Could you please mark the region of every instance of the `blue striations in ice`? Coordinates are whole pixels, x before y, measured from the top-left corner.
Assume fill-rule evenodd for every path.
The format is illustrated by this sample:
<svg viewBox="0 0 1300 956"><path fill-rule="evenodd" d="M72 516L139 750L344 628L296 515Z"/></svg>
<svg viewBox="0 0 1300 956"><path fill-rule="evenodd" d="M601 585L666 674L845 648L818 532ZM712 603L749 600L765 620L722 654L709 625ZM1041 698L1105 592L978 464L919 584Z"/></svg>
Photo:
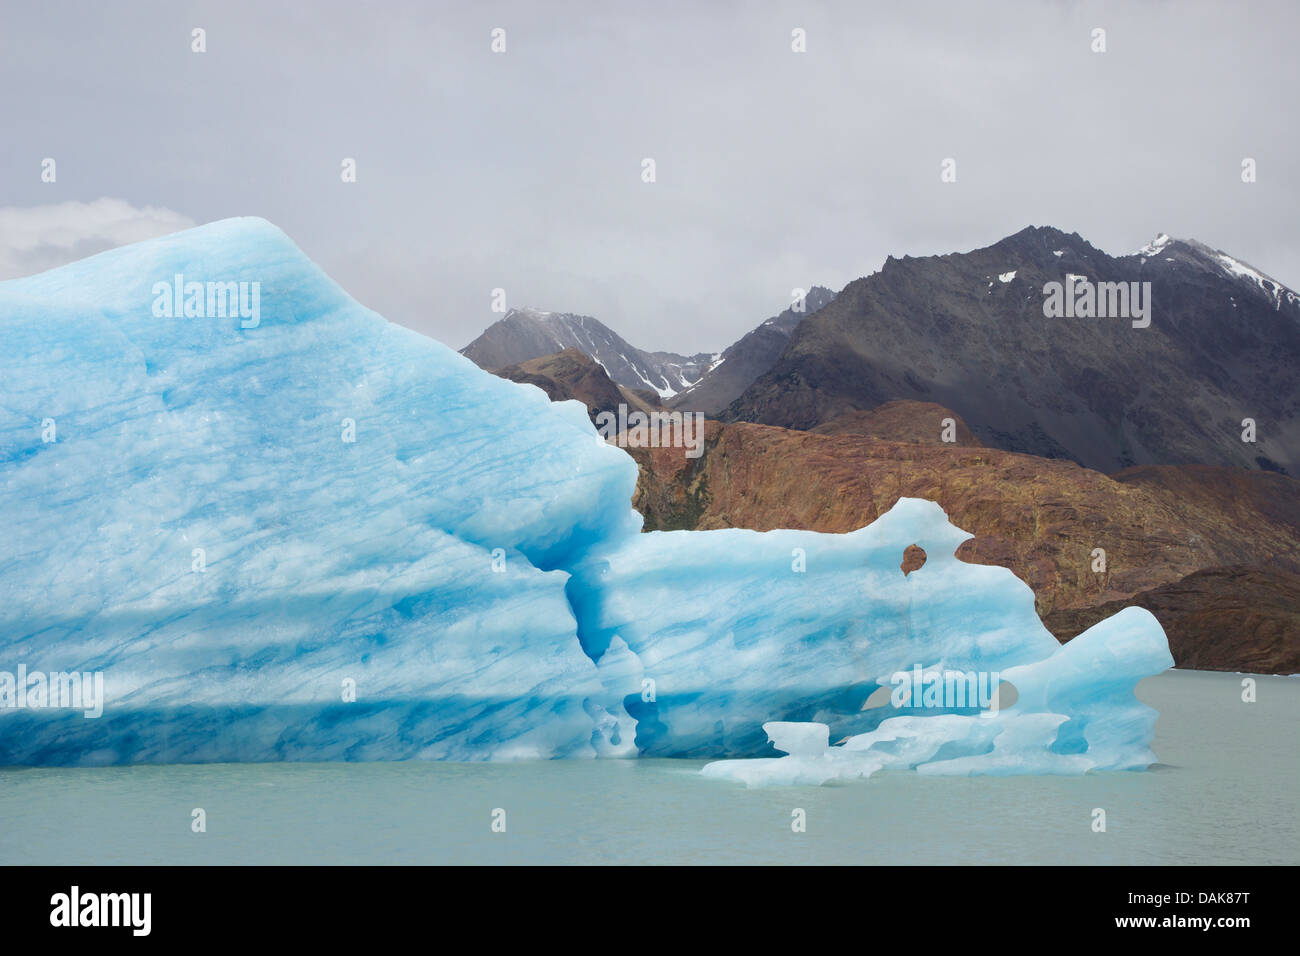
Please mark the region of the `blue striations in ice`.
<svg viewBox="0 0 1300 956"><path fill-rule="evenodd" d="M580 648L561 570L595 542L637 533L640 519L628 508L637 470L626 454L597 440L581 404L551 404L540 390L499 380L440 343L386 321L349 298L270 223L238 218L120 249L45 274L0 284L0 516L0 672L103 672L105 707L98 720L8 696L0 675L0 764L218 760L553 757L630 751L632 723L619 708L607 715L598 670ZM246 283L243 314L231 302L208 300L207 282ZM185 318L186 282L202 291ZM179 282L184 296L171 304L167 288Z"/></svg>
<svg viewBox="0 0 1300 956"><path fill-rule="evenodd" d="M1132 696L1134 666L1145 676L1172 666L1163 632L1153 617L1134 608L1092 629L1115 638L1097 650L1095 638L1080 637L1063 648L1040 623L1030 588L1005 568L968 564L953 555L968 534L953 526L935 503L904 498L867 528L840 536L798 531L653 532L596 552L576 570L570 586L586 650L599 660L611 641L627 675L625 706L638 721L637 742L640 751L661 757L770 754L763 724L808 721L826 724L836 740L874 730L890 716L929 734L948 725L935 719L954 712L986 734L992 725L976 697L958 707L917 697L915 706L864 706L881 687L893 689L895 674L956 672L1013 684L1021 693L1021 708L1050 709L1076 718L1061 730L1057 748L1079 749L1084 726L1129 744L1150 739L1149 711ZM917 543L928 555L923 566L905 575L900 566L906 548ZM1053 675L1052 694L1037 690L1042 673ZM886 734L900 727L896 722L880 729Z"/></svg>
<svg viewBox="0 0 1300 956"><path fill-rule="evenodd" d="M1032 591L1006 569L961 563L953 552L966 537L934 503L905 498L872 525L847 535L733 530L643 533L630 503L638 471L625 452L601 442L579 403L550 403L539 389L499 380L439 343L389 323L351 300L271 224L240 218L117 250L41 275L0 284L0 517L0 764L73 764L180 761L456 759L655 755L766 758L710 763L705 774L751 783L814 783L907 766L924 773L1078 772L1148 766L1154 714L1133 696L1136 680L1172 665L1163 631L1147 612L1129 608L1061 647L1035 616ZM102 717L50 706L53 681L18 687L17 672L103 674ZM899 673L926 679L952 673L988 680L989 699L896 699ZM926 564L905 576L899 564L912 543L927 551Z"/></svg>

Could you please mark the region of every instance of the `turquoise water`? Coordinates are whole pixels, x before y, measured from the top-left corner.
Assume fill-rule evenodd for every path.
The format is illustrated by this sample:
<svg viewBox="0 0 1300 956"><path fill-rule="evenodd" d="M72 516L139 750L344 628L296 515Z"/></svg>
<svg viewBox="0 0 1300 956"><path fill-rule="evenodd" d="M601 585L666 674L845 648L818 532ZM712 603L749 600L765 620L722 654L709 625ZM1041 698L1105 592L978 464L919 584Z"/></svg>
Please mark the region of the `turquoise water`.
<svg viewBox="0 0 1300 956"><path fill-rule="evenodd" d="M0 770L0 864L325 864L546 863L1181 864L1300 863L1300 828L1295 787L1300 774L1300 678L1258 677L1257 703L1241 702L1241 675L1174 671L1142 682L1138 695L1160 711L1154 747L1162 763L1148 772L1065 777L933 778L900 771L840 785L752 790L698 777L699 761L557 761L515 764L377 763L134 766L117 768ZM206 811L207 832L191 832L192 809ZM1107 833L1092 832L1093 808L1106 810ZM792 810L806 812L807 832L792 832ZM491 831L495 809L505 810L505 833Z"/></svg>

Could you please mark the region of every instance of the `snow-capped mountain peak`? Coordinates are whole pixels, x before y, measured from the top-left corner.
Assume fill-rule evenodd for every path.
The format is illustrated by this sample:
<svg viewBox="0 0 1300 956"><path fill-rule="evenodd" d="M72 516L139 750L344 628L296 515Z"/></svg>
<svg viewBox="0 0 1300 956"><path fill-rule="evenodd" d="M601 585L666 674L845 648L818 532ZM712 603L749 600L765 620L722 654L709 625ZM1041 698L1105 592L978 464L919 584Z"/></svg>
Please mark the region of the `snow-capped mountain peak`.
<svg viewBox="0 0 1300 956"><path fill-rule="evenodd" d="M709 353L687 356L666 352L649 352L633 346L595 318L589 316L524 308L513 309L460 352L484 369L495 370L572 348L582 351L602 366L613 381L628 388L653 390L661 399L668 399L697 381L707 366L718 357Z"/></svg>
<svg viewBox="0 0 1300 956"><path fill-rule="evenodd" d="M1280 310L1283 304L1294 306L1300 305L1300 295L1244 261L1194 239L1175 239L1162 233L1133 255L1142 257L1143 265L1158 256L1161 260L1192 265L1204 270L1224 275L1230 279L1247 283L1272 302L1274 310Z"/></svg>
<svg viewBox="0 0 1300 956"><path fill-rule="evenodd" d="M1150 258L1156 256L1163 251L1174 241L1169 235L1162 232L1158 234L1155 238L1137 250L1135 254L1146 258Z"/></svg>
<svg viewBox="0 0 1300 956"><path fill-rule="evenodd" d="M1214 255L1220 267L1232 277L1247 280L1273 299L1275 310L1280 310L1283 300L1292 305L1300 304L1300 296L1280 283L1243 262L1221 252L1215 251Z"/></svg>

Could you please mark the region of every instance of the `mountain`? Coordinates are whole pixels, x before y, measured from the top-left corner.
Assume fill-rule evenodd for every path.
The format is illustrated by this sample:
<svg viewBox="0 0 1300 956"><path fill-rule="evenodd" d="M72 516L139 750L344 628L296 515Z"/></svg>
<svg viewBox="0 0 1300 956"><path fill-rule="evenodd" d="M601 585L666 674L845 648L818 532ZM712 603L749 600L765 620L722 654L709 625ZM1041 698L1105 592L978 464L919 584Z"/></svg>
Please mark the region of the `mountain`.
<svg viewBox="0 0 1300 956"><path fill-rule="evenodd" d="M674 397L670 403L672 407L715 415L742 394L744 390L777 361L795 329L803 319L821 309L835 298L835 293L825 287L815 286L805 296L802 311L795 311L793 306L776 316L767 320L722 352L717 360L709 365L700 379Z"/></svg>
<svg viewBox="0 0 1300 956"><path fill-rule="evenodd" d="M614 383L600 364L579 349L570 348L561 352L498 369L494 373L499 377L540 387L552 401L577 400L585 405L594 425L598 413L608 411L618 415L618 406L623 403L630 409L647 413L662 407L655 392L647 390L636 391Z"/></svg>
<svg viewBox="0 0 1300 956"><path fill-rule="evenodd" d="M646 530L799 528L828 532L852 530L888 511L900 498L919 497L938 502L954 523L976 535L955 551L963 561L1009 567L1034 590L1038 612L1057 639L1066 641L1130 603L1149 609L1165 628L1178 667L1277 673L1300 672L1300 617L1295 600L1300 580L1300 480L1267 471L1207 466L1145 466L1108 476L1067 461L933 441L939 419L955 413L921 403L894 403L876 422L857 418L858 433L823 434L748 423L706 423L703 456L690 460L680 448L627 449L641 468L633 505L644 515ZM1105 572L1093 571L1096 547L1105 550ZM889 439L862 433L868 429L893 434Z"/></svg>
<svg viewBox="0 0 1300 956"><path fill-rule="evenodd" d="M1059 636L1078 634L1124 607L1135 605L1151 611L1164 626L1178 667L1203 670L1228 670L1245 673L1294 674L1300 671L1300 574L1263 566L1230 565L1197 571L1181 580L1140 592L1128 598L1084 608L1062 610L1047 616L1044 623Z"/></svg>
<svg viewBox="0 0 1300 956"><path fill-rule="evenodd" d="M979 448L982 444L975 438L964 421L952 411L934 403L897 400L868 411L851 411L813 429L814 433L831 435L854 434L896 441L935 444L943 444L946 420L952 418L952 435L949 444Z"/></svg>
<svg viewBox="0 0 1300 956"><path fill-rule="evenodd" d="M595 318L567 313L543 312L531 309L517 309L509 312L460 351L483 369L493 371L573 348L580 350L601 364L615 384L634 389L651 389L662 399L670 398L697 381L706 369L719 356L703 353L688 357L669 352L647 352L631 345Z"/></svg>
<svg viewBox="0 0 1300 956"><path fill-rule="evenodd" d="M957 412L984 445L1051 458L1066 458L1105 473L1140 464L1199 463L1300 472L1300 296L1249 265L1195 241L1179 241L1163 235L1134 255L1111 257L1072 233L1032 226L997 243L968 253L888 260L880 272L852 282L829 304L797 325L780 358L717 417L810 430L853 410L868 410L895 399L935 402ZM1140 318L1046 317L1044 287L1072 275L1096 282L1150 283L1149 294L1131 302L1150 303L1149 327L1135 327ZM1241 440L1245 418L1256 421L1257 443Z"/></svg>

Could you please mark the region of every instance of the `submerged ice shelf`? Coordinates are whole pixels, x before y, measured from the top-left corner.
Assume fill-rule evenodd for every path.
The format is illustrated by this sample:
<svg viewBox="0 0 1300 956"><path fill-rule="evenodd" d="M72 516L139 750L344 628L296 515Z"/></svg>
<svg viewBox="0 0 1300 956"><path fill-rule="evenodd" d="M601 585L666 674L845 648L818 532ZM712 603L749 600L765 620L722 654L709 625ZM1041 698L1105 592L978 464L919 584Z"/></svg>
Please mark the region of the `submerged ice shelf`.
<svg viewBox="0 0 1300 956"><path fill-rule="evenodd" d="M940 772L1063 772L1149 764L1152 713L1133 698L1134 681L1172 665L1161 627L1145 611L1125 610L1062 648L1036 618L1031 590L1006 569L964 564L952 554L965 537L934 504L906 498L871 526L849 534L733 531L643 533L629 503L638 473L627 454L600 441L579 403L550 403L540 390L496 378L439 343L389 323L353 301L268 222L240 218L127 247L37 276L0 283L0 325L9 343L0 358L0 602L0 764L87 764L186 761L440 759L658 755L755 758L772 752L763 725L798 751L785 758L712 764L707 773L760 783L858 775L877 764ZM1000 672L1018 688L1019 701L996 716L862 707L892 673L914 667ZM102 717L27 697L4 680L17 670L103 674ZM257 320L211 308L207 283L257 284ZM898 564L911 543L930 558L907 576ZM162 286L181 288L174 310L157 307ZM189 318L180 302L198 282Z"/></svg>

